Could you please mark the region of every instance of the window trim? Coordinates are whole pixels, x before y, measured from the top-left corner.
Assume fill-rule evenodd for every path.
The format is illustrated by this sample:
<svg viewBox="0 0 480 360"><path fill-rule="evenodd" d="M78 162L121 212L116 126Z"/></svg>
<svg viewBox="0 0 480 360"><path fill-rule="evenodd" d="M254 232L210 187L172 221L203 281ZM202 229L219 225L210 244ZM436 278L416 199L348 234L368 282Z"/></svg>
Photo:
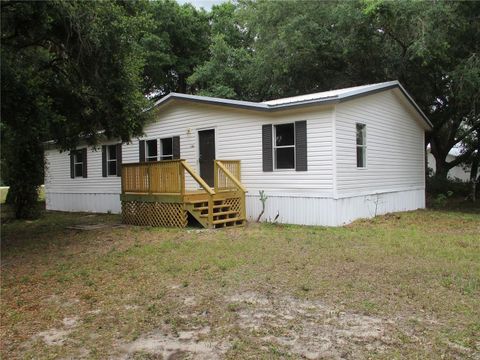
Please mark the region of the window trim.
<svg viewBox="0 0 480 360"><path fill-rule="evenodd" d="M174 159L173 150L173 140L174 136L170 137L166 137L162 138L159 139L160 148L159 155L159 161L167 161L172 160ZM171 140L171 154L167 155L164 155L163 150L163 145L162 141L169 139ZM169 157L168 159L164 159L164 157Z"/></svg>
<svg viewBox="0 0 480 360"><path fill-rule="evenodd" d="M117 176L117 170L116 170L118 166L117 165L118 160L117 158L113 159L110 159L110 148L112 148L113 147L115 155L116 157L117 153L117 144L109 144L111 145L106 145L106 167L107 177L110 177ZM110 174L109 172L110 168L109 166L110 162L115 162L115 174Z"/></svg>
<svg viewBox="0 0 480 360"><path fill-rule="evenodd" d="M84 164L83 149L78 149L77 151L76 149L73 155L73 168L74 178L80 177L84 177ZM76 167L79 164L83 165L82 166L82 172L81 174L77 174ZM77 157L79 156L81 160L82 161L77 161Z"/></svg>
<svg viewBox="0 0 480 360"><path fill-rule="evenodd" d="M154 162L158 161L159 156L158 155L159 151L158 147L159 143L158 144L158 139L148 139L150 140L145 140L145 162ZM154 141L156 142L156 152L155 157L153 156L149 156L148 149L148 143ZM154 161L149 159L153 159L154 157Z"/></svg>
<svg viewBox="0 0 480 360"><path fill-rule="evenodd" d="M273 140L272 138L273 166L273 172L287 172L296 171L296 154L297 150L296 137L296 126L295 122L287 122L283 123L273 124L272 134ZM276 143L276 136L277 126L282 125L290 125L293 124L293 145L289 145L277 146ZM293 168L277 168L277 154L276 149L280 148L292 148L292 146L294 150L293 161Z"/></svg>
<svg viewBox="0 0 480 360"><path fill-rule="evenodd" d="M356 144L355 148L356 166L357 169L362 170L367 169L367 125L364 123L355 122L355 139ZM358 125L363 125L363 136L362 138L363 142L362 144L358 144L358 139L357 135L358 129ZM358 148L361 148L363 153L363 166L358 166Z"/></svg>

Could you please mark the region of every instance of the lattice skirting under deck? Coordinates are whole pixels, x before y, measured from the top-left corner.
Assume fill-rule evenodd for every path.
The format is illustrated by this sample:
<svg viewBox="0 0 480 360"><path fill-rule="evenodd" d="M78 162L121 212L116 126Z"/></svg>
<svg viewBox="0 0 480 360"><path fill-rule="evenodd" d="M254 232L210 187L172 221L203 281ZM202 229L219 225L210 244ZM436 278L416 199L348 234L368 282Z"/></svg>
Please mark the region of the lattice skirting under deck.
<svg viewBox="0 0 480 360"><path fill-rule="evenodd" d="M236 211L240 213L241 211L241 204L240 206L241 199L236 197L234 198L227 198L224 202L225 205L230 205L232 210Z"/></svg>
<svg viewBox="0 0 480 360"><path fill-rule="evenodd" d="M124 223L129 224L143 226L170 227L178 227L183 228L187 226L188 221L187 212L184 208L183 204L179 203L144 202L140 201L122 201L122 219Z"/></svg>

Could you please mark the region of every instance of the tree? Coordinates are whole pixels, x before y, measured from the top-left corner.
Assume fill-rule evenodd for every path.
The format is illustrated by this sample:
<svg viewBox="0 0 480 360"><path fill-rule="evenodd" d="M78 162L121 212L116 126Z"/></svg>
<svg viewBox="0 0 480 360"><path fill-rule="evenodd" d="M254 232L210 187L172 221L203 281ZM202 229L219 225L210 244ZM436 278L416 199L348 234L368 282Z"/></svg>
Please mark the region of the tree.
<svg viewBox="0 0 480 360"><path fill-rule="evenodd" d="M480 5L474 2L391 2L375 0L367 3L365 12L371 19L376 28L381 30L378 34L393 51L386 53L394 56L388 62L397 68L396 75L407 87L434 125L433 131L427 135L427 142L430 142L432 154L436 160L436 177L446 178L449 169L468 160L476 146L471 147L451 162L445 161L449 152L454 146L461 145L468 137L480 128L480 119L476 110L480 99L480 68L479 55L480 45L478 41L480 37Z"/></svg>
<svg viewBox="0 0 480 360"><path fill-rule="evenodd" d="M248 100L254 100L256 96L249 93L253 79L251 71L253 55L249 46L252 40L249 33L243 25L238 13L239 9L236 5L228 2L213 7L209 17L211 32L211 41L209 45L209 58L203 63L197 65L187 83L200 95Z"/></svg>
<svg viewBox="0 0 480 360"><path fill-rule="evenodd" d="M142 45L146 52L146 62L143 74L144 78L144 92L159 97L167 94L172 91L184 93L191 92L186 79L193 73L195 67L207 60L210 30L207 13L203 10L197 10L190 4L180 5L174 1L167 0L149 2L147 9L152 21L152 28L142 40Z"/></svg>
<svg viewBox="0 0 480 360"><path fill-rule="evenodd" d="M138 45L149 23L144 11L145 3L137 2L84 2L78 1L62 2L21 2L3 1L1 5L2 35L1 40L2 84L1 124L2 136L2 162L16 212L18 218L32 217L38 187L43 181L43 141L52 139L61 150L71 150L81 142L95 145L100 137L115 138L127 141L133 136L141 134L142 126L148 115L144 110L148 104L142 92L143 49Z"/></svg>

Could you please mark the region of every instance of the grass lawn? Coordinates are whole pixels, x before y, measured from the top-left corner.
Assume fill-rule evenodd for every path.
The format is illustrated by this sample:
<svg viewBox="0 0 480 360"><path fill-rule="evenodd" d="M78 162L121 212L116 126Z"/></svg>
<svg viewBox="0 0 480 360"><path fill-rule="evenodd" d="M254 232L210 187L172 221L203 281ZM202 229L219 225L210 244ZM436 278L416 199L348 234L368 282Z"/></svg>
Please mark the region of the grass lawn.
<svg viewBox="0 0 480 360"><path fill-rule="evenodd" d="M37 221L10 221L4 217L2 228L1 315L1 357L5 359L105 358L144 359L231 359L364 358L401 359L480 358L480 216L479 212L439 211L428 210L389 215L339 228L311 227L251 224L244 228L212 231L150 228L118 226L119 217L115 215L72 214L49 212ZM100 223L106 226L87 230L71 229L71 225Z"/></svg>

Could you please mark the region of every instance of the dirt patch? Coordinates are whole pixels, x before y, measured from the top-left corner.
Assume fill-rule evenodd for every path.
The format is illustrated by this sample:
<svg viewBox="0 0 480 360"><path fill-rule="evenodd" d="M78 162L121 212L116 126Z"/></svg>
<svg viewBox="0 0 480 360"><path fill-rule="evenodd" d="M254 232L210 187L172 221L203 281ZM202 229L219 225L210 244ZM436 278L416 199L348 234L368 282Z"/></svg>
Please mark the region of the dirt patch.
<svg viewBox="0 0 480 360"><path fill-rule="evenodd" d="M135 358L136 354L147 354L159 356L162 359L192 358L199 359L220 359L229 347L224 344L219 342L211 341L205 339L211 331L208 326L203 328L197 328L185 331L181 331L174 333L169 329L158 330L145 335L130 343L122 345L121 349L125 353L123 358L128 359Z"/></svg>
<svg viewBox="0 0 480 360"><path fill-rule="evenodd" d="M367 345L369 351L380 352L384 351L384 346L392 341L388 331L394 326L394 321L358 314L339 311L318 301L301 300L290 297L275 296L267 297L254 293L244 293L226 297L232 308L236 303L237 321L237 326L259 334L265 334L261 338L265 345L272 344L284 347L286 351L308 359L353 357L359 356Z"/></svg>
<svg viewBox="0 0 480 360"><path fill-rule="evenodd" d="M38 338L44 341L46 345L52 346L59 345L63 345L67 339L69 334L74 330L78 323L78 317L67 317L62 320L63 328L53 328L36 334L33 338Z"/></svg>
<svg viewBox="0 0 480 360"><path fill-rule="evenodd" d="M196 300L194 296L186 296L183 300L184 305L189 306L195 306L197 304Z"/></svg>

